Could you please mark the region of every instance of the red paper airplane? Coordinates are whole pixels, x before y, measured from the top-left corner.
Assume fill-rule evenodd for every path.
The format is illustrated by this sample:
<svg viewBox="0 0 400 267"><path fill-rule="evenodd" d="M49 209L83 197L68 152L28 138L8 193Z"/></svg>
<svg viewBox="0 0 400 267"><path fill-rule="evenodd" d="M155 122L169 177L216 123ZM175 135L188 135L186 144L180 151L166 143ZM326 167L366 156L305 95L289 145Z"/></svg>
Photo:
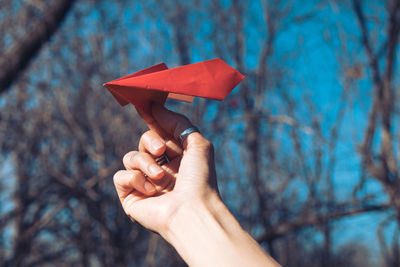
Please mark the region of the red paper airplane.
<svg viewBox="0 0 400 267"><path fill-rule="evenodd" d="M213 59L170 69L163 63L148 68L124 77L109 82L104 85L122 106L131 103L144 112L148 112L150 107L151 102L155 101L164 104L167 98L171 98L191 102L195 96L219 100L223 100L233 89L237 85L244 79L243 75L231 67L220 58Z"/></svg>

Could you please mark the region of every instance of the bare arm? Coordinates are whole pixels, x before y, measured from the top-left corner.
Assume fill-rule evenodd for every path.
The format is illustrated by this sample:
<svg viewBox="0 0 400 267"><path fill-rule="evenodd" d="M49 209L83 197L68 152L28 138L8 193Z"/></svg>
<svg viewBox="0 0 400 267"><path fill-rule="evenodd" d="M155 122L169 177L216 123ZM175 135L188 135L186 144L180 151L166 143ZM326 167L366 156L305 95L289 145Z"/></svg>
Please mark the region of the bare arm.
<svg viewBox="0 0 400 267"><path fill-rule="evenodd" d="M205 198L190 202L183 206L171 221L168 231L163 235L175 248L184 260L191 266L279 266L239 224L216 194Z"/></svg>

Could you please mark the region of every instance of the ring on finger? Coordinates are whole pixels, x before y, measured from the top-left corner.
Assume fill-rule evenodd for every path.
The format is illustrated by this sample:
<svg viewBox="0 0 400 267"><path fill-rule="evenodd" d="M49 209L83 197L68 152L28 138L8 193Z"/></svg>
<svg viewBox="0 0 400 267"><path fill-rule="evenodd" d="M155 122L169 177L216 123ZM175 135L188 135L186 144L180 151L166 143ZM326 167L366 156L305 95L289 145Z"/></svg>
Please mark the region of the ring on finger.
<svg viewBox="0 0 400 267"><path fill-rule="evenodd" d="M181 132L178 136L178 138L177 138L181 145L183 146L183 144L186 139L188 135L194 132L200 132L198 128L196 126L192 126L188 128Z"/></svg>
<svg viewBox="0 0 400 267"><path fill-rule="evenodd" d="M154 158L156 162L159 166L161 166L170 162L170 161L167 155L165 154L167 153L163 153L161 156L157 157Z"/></svg>

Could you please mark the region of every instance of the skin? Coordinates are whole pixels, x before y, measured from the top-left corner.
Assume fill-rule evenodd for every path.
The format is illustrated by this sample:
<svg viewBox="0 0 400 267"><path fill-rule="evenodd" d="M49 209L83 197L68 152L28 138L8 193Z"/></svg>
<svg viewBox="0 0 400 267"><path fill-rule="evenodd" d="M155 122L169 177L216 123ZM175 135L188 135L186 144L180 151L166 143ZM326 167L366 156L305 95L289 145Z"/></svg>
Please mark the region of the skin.
<svg viewBox="0 0 400 267"><path fill-rule="evenodd" d="M130 151L122 158L126 170L119 170L114 176L115 187L124 210L129 217L150 230L158 233L170 243L190 266L279 266L239 224L226 207L219 196L214 160L214 152L212 144L198 132L190 133L182 145L177 142L174 137L192 125L186 117L168 110L158 104L152 104L152 114L140 114L151 129L143 134L140 140L138 151ZM171 161L161 167L153 159L165 152Z"/></svg>

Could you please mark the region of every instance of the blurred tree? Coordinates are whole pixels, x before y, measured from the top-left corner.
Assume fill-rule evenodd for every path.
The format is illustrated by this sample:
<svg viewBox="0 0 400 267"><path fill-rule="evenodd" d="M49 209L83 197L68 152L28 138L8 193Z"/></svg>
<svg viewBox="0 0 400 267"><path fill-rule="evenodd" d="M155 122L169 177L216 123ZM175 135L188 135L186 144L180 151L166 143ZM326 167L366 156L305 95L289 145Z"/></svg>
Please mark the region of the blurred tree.
<svg viewBox="0 0 400 267"><path fill-rule="evenodd" d="M40 50L43 44L47 42L57 29L75 0L61 0L59 1L52 1L50 6L46 1L32 1L23 7L18 8L20 14L6 14L6 10L12 9L13 1L2 1L3 10L2 15L7 17L2 19L3 25L0 25L0 29L3 29L4 42L9 42L7 38L18 38L13 40L11 47L5 47L6 50L2 55L0 59L0 93L8 88L13 81L17 78L20 72L24 70L31 60ZM17 29L13 23L20 24L19 30L26 31L17 37L13 31ZM4 49L3 42L0 46L0 51ZM38 20L32 24L32 17Z"/></svg>
<svg viewBox="0 0 400 267"><path fill-rule="evenodd" d="M371 178L377 181L384 189L390 202L394 209L395 213L396 221L400 223L400 177L399 168L400 164L399 141L399 108L398 104L399 88L395 74L398 69L398 60L400 29L400 1L392 0L386 1L385 9L387 16L382 26L382 36L371 36L369 27L368 12L366 7L364 7L365 1L353 0L352 2L355 15L357 19L360 30L360 37L361 45L365 53L364 59L365 63L364 67L369 70L368 78L372 87L373 97L371 106L369 112L367 125L362 143L360 146L360 151L362 158L362 170L363 176L359 185L360 191L365 185L366 179ZM397 230L394 235L394 241L389 252L384 250L384 255L388 266L400 266L399 234ZM381 243L384 238L380 237ZM384 243L381 247L385 248Z"/></svg>

